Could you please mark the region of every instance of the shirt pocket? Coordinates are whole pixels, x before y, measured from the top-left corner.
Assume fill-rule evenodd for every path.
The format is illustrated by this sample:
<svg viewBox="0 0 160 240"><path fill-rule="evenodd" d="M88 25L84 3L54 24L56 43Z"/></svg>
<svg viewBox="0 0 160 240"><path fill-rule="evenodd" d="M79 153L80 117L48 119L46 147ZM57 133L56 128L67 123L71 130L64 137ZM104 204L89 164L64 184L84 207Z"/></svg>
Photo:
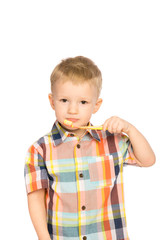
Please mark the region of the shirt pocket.
<svg viewBox="0 0 160 240"><path fill-rule="evenodd" d="M90 179L91 183L95 185L95 187L110 187L114 185L115 177L115 175L114 160L112 155L105 156L107 155L102 155L104 156L93 157L89 159L89 171Z"/></svg>

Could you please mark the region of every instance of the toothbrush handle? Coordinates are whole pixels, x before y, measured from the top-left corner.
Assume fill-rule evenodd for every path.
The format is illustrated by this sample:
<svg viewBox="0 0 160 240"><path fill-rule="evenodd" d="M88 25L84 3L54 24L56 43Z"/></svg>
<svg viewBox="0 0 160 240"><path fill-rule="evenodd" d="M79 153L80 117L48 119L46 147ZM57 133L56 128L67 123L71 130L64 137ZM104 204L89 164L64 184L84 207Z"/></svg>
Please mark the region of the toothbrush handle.
<svg viewBox="0 0 160 240"><path fill-rule="evenodd" d="M80 129L87 129L98 130L102 130L104 128L101 126L82 126L84 127L80 127Z"/></svg>

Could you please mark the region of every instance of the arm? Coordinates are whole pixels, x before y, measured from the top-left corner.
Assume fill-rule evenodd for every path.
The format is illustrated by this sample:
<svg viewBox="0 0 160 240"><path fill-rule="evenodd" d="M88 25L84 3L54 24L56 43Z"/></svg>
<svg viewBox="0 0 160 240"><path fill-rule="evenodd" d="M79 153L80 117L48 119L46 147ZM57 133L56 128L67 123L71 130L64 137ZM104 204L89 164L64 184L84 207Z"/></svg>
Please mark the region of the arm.
<svg viewBox="0 0 160 240"><path fill-rule="evenodd" d="M138 165L146 167L148 167L154 164L155 162L155 155L151 147L148 142L145 138L133 125L126 121L117 117L111 117L110 119L106 120L103 126L103 130L104 130L108 127L108 131L112 133L121 133L123 132L127 134L128 135L131 142L133 148L133 152L137 160Z"/></svg>
<svg viewBox="0 0 160 240"><path fill-rule="evenodd" d="M46 209L45 206L45 189L41 189L39 190L38 190L28 194L28 204L30 216L33 224L38 236L39 240L51 240L47 227Z"/></svg>

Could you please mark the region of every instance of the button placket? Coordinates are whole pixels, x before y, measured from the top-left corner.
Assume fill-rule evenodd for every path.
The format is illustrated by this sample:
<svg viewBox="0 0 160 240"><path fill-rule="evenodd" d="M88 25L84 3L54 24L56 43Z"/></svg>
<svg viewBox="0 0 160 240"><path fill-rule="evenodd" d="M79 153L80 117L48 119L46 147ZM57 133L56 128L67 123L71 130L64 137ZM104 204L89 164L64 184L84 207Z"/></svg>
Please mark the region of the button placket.
<svg viewBox="0 0 160 240"><path fill-rule="evenodd" d="M79 233L81 236L81 239L83 240L87 239L86 236L81 235L81 226L83 225L83 219L85 219L85 212L86 208L84 200L84 196L80 194L83 192L84 192L84 185L83 176L84 178L83 169L83 164L81 156L81 146L80 139L76 139L78 140L77 143L74 148L74 153L76 168L76 175L78 199L78 212L79 218L78 216L79 226Z"/></svg>

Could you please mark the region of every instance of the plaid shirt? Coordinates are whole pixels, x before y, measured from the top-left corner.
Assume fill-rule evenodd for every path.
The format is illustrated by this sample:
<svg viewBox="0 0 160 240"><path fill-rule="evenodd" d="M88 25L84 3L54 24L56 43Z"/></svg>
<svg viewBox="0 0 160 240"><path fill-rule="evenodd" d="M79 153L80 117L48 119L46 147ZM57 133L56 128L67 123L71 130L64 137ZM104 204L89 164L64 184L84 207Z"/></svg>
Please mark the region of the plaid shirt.
<svg viewBox="0 0 160 240"><path fill-rule="evenodd" d="M126 225L126 216L124 202L123 175L123 166L127 164L137 165L129 140L126 136L110 134L108 131L104 132L102 131L88 130L84 136L80 139L75 135L63 129L56 120L51 132L42 137L29 148L26 159L25 168L25 177L27 193L35 191L39 189L46 189L46 201L48 229L51 239L60 240L129 240Z"/></svg>

